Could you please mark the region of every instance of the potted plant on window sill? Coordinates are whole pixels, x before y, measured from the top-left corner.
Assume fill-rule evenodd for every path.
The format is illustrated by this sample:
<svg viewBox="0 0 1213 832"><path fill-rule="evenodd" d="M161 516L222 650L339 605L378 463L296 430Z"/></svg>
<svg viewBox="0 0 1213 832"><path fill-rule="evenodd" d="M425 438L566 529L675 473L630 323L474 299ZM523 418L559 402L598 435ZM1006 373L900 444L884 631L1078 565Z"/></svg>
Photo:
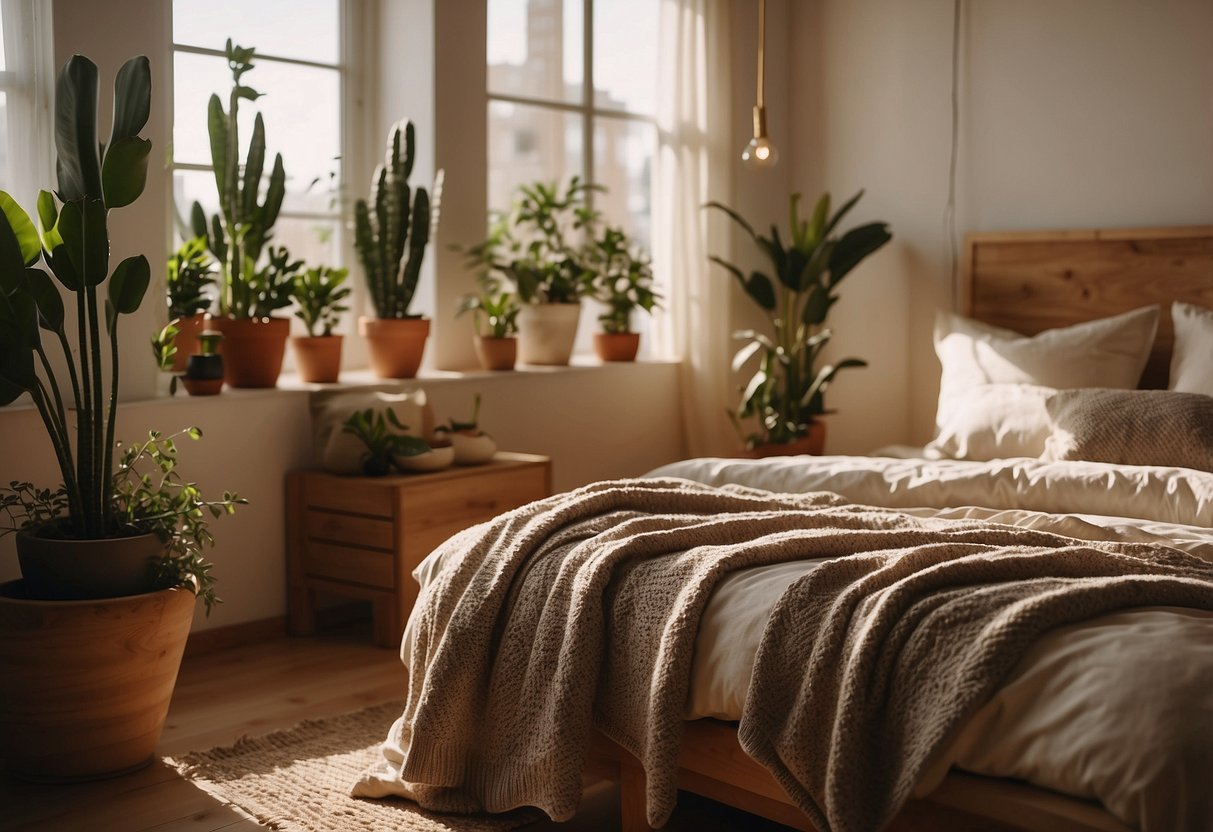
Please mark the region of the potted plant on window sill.
<svg viewBox="0 0 1213 832"><path fill-rule="evenodd" d="M213 604L213 579L200 551L212 542L205 518L232 511L239 500L233 493L216 502L205 502L195 486L179 478L174 440L155 433L113 458L120 368L117 332L122 319L138 310L150 282L150 266L143 255L128 257L110 271L108 213L131 203L143 192L151 142L139 136L150 109L150 68L146 57L131 58L117 73L111 136L104 146L97 138L98 68L88 59L74 55L59 73L55 102L58 190L41 192L36 205L42 233L8 195L0 192L0 405L28 394L46 427L63 482L53 491L18 482L0 490L0 533L15 532L22 579L0 586L0 756L11 771L26 778L58 780L91 779L121 773L150 763L164 722L198 595ZM67 311L57 283L74 295L79 341L73 345L65 329ZM61 365L50 362L43 332L54 338L63 353Z"/></svg>
<svg viewBox="0 0 1213 832"><path fill-rule="evenodd" d="M593 242L590 261L594 272L593 283L595 298L605 306L605 312L598 317L603 331L594 335L595 352L603 362L635 362L639 349L640 335L631 329L632 314L638 309L651 313L658 305L660 297L654 290L651 262L643 253L632 250L628 236L621 229L608 226Z"/></svg>
<svg viewBox="0 0 1213 832"><path fill-rule="evenodd" d="M358 325L360 335L366 339L372 370L381 378L414 378L420 367L430 326L429 319L409 313L428 242L438 221L443 173L439 169L433 184L433 200L422 186L412 195L408 181L414 162L414 129L410 121L404 120L393 125L388 139L385 160L375 171L369 201L360 199L355 203L355 244L375 311L375 317L360 316Z"/></svg>
<svg viewBox="0 0 1213 832"><path fill-rule="evenodd" d="M510 210L496 216L485 241L467 250L469 256L486 268L489 274L515 287L521 306L517 316L518 336L518 358L523 364L568 365L573 350L581 309L581 299L590 292L592 273L585 266L586 247L571 243L570 236L590 232L595 216L588 204L587 194L598 188L573 177L562 193L555 183L536 183L520 186L516 200Z"/></svg>
<svg viewBox="0 0 1213 832"><path fill-rule="evenodd" d="M736 278L747 295L770 317L770 331L735 331L734 338L745 342L733 358L733 369L738 372L755 357L759 365L743 390L739 409L731 415L745 445L745 455L757 457L799 453L823 453L826 427L819 417L827 413L823 397L836 376L843 369L866 366L862 359L850 358L817 367L833 332L824 326L829 312L838 299L836 288L858 264L893 238L886 223L874 222L852 228L839 236L833 234L839 223L862 196L862 190L831 216L829 193L819 198L811 218L803 221L798 216L799 193L789 199L789 245L785 246L775 225L769 238L758 234L741 215L720 203L712 202L707 207L723 211L749 235L770 260L776 280L757 270L747 277L740 268L715 256L709 257ZM757 419L756 429L744 435L740 419Z"/></svg>
<svg viewBox="0 0 1213 832"><path fill-rule="evenodd" d="M479 293L466 295L462 300L457 315L473 312L475 333L474 344L479 362L484 369L492 371L508 371L514 368L517 355L517 318L519 308L517 296L502 287L499 281L489 276L480 276L481 285Z"/></svg>
<svg viewBox="0 0 1213 832"><path fill-rule="evenodd" d="M256 114L245 161L241 164L238 113L240 99L254 101L261 95L241 79L253 66L254 48L234 46L229 38L225 49L233 80L226 112L218 95L213 93L208 103L208 132L220 212L209 220L197 201L190 212L194 235L204 237L220 266L219 317L212 323L224 336L222 349L226 381L231 387L269 388L277 385L290 328L289 319L272 315L290 304L290 289L301 262L291 263L285 248L267 250L268 261L258 266L285 197L285 173L281 155L277 153L262 197L261 188L266 149L265 128L261 113Z"/></svg>
<svg viewBox="0 0 1213 832"><path fill-rule="evenodd" d="M343 303L350 293L349 287L343 285L348 274L348 269L323 266L309 269L294 279L293 297L298 307L295 314L306 325L308 336L296 336L291 339L301 379L310 383L336 383L339 377L343 336L332 334L341 314L349 309Z"/></svg>
<svg viewBox="0 0 1213 832"><path fill-rule="evenodd" d="M166 278L166 289L169 323L177 330L172 340L175 351L170 371L180 374L185 371L189 357L198 351L199 335L209 326L211 299L208 295L214 284L214 261L206 249L206 237L200 236L186 241L168 260Z"/></svg>

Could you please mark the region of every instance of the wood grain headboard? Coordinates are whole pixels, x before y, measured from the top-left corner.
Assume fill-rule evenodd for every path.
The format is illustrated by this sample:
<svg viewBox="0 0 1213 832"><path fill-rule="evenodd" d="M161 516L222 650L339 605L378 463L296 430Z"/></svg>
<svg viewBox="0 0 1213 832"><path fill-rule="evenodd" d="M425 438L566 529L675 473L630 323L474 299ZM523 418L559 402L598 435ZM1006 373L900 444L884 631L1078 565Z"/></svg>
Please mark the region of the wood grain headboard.
<svg viewBox="0 0 1213 832"><path fill-rule="evenodd" d="M970 233L965 238L961 308L971 318L1030 335L1049 329L1113 315L1151 304L1161 304L1162 312L1154 349L1141 381L1142 388L1166 388L1173 340L1170 306L1175 299L1213 309L1213 226L1111 230Z"/></svg>

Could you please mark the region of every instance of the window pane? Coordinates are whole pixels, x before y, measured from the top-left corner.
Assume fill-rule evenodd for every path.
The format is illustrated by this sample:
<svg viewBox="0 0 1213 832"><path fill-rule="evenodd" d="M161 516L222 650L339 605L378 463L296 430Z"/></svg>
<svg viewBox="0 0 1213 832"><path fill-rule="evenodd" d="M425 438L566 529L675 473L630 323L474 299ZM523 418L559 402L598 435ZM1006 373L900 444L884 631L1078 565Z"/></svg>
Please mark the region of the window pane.
<svg viewBox="0 0 1213 832"><path fill-rule="evenodd" d="M188 229L193 203L198 200L208 217L218 212L219 204L214 177L210 171L189 171L177 169L173 171L173 208L176 213L175 227L179 232L183 232L182 223L186 232L193 234Z"/></svg>
<svg viewBox="0 0 1213 832"><path fill-rule="evenodd" d="M309 268L325 265L336 266L342 265L340 233L340 221L336 219L321 219L290 217L280 217L274 226L273 237L269 245L284 246L289 250L292 260L302 259Z"/></svg>
<svg viewBox="0 0 1213 832"><path fill-rule="evenodd" d="M574 175L583 175L581 116L535 106L516 105L508 102L493 101L489 103L488 124L488 202L490 210L506 210L511 203L516 186L537 181L562 182Z"/></svg>
<svg viewBox="0 0 1213 832"><path fill-rule="evenodd" d="M651 251L652 167L657 143L656 126L650 123L619 118L599 117L595 122L595 160L594 181L608 190L595 195L595 206L609 223L622 226L638 244Z"/></svg>
<svg viewBox="0 0 1213 832"><path fill-rule="evenodd" d="M659 16L661 4L650 0L612 0L594 4L594 101L596 107L647 115L655 115Z"/></svg>
<svg viewBox="0 0 1213 832"><path fill-rule="evenodd" d="M543 100L579 103L583 101L583 0L488 0L488 89L490 93L521 96Z"/></svg>
<svg viewBox="0 0 1213 832"><path fill-rule="evenodd" d="M3 71L7 69L7 63L5 43L3 14L0 12L0 71Z"/></svg>
<svg viewBox="0 0 1213 832"><path fill-rule="evenodd" d="M231 37L236 45L254 47L262 54L335 64L340 60L339 0L204 0L173 0L173 35L174 43L223 50L227 38Z"/></svg>
<svg viewBox="0 0 1213 832"><path fill-rule="evenodd" d="M274 153L283 155L288 193L302 193L317 179L327 183L339 169L340 141L340 80L338 71L262 61L241 80L264 95L254 102L242 100L239 109L241 159L245 159L256 111L262 111L267 143L265 171L270 172ZM231 78L225 59L179 52L175 56L174 101L174 162L210 165L211 159L207 126L208 101L212 93L218 93L227 110Z"/></svg>

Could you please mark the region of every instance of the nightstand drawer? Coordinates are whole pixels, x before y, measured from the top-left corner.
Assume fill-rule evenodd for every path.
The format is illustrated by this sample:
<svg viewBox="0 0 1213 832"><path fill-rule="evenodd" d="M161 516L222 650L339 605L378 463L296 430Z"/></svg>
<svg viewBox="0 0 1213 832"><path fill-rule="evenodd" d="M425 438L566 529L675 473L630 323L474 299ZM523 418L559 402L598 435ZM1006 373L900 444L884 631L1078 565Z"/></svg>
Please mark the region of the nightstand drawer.
<svg viewBox="0 0 1213 832"><path fill-rule="evenodd" d="M394 552L353 547L310 540L306 542L303 563L305 573L310 577L323 578L380 589L391 590L395 587Z"/></svg>
<svg viewBox="0 0 1213 832"><path fill-rule="evenodd" d="M318 540L324 542L343 544L350 544L391 552L394 545L394 536L393 525L390 519L378 519L311 508L306 514L304 533L309 542Z"/></svg>

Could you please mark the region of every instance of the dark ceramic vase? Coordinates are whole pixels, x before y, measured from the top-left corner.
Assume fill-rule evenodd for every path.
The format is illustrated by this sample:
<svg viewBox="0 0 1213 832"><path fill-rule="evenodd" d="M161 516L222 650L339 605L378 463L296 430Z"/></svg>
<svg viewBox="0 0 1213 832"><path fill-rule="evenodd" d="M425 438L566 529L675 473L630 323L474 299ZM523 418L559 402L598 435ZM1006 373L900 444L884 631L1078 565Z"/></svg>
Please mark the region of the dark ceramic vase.
<svg viewBox="0 0 1213 832"><path fill-rule="evenodd" d="M187 392L192 396L218 394L222 388L224 377L224 369L223 356L216 354L194 354L189 357L185 374L182 380Z"/></svg>

